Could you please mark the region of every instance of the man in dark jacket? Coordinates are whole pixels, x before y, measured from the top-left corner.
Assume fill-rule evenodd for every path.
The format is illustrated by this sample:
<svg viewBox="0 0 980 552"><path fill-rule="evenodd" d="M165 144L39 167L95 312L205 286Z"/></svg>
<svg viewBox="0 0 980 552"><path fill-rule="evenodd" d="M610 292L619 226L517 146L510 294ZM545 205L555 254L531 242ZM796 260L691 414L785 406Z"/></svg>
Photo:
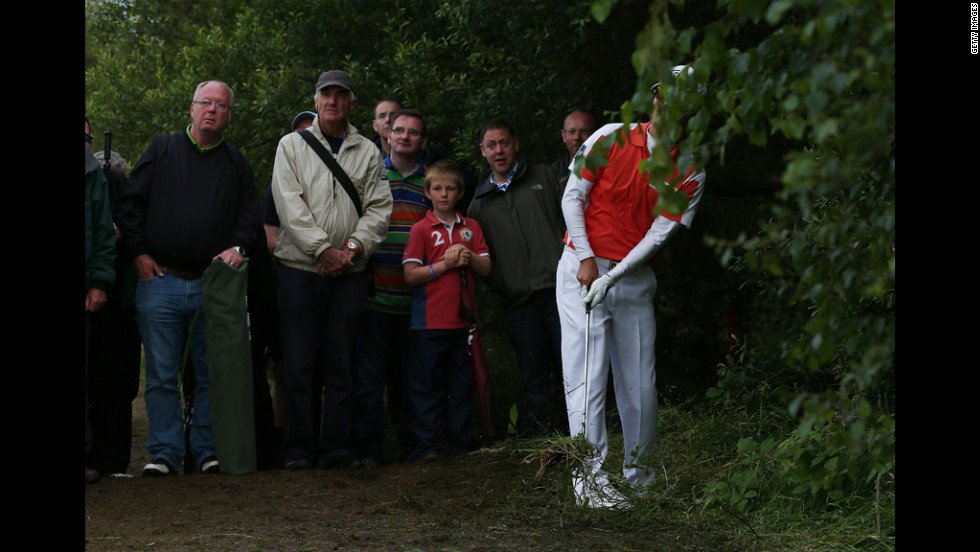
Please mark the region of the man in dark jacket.
<svg viewBox="0 0 980 552"><path fill-rule="evenodd" d="M158 135L141 156L120 201L118 225L134 262L139 280L136 295L137 316L144 344L146 384L145 397L149 427L147 447L153 459L143 470L143 476L173 475L185 455L184 433L180 417L179 373L185 337L193 330L189 342L195 377L195 386L190 435L190 449L200 472L215 473L219 470L210 423L209 383L202 304L204 271L216 258L236 268L242 264L245 251L256 245L256 229L260 224L259 202L250 165L239 152L223 140L223 131L232 118L233 93L228 85L217 81L206 81L199 84L190 107L191 122L186 129L166 136Z"/></svg>
<svg viewBox="0 0 980 552"><path fill-rule="evenodd" d="M89 374L88 381L89 413L92 436L92 448L88 455L88 466L112 477L126 477L132 449L132 404L139 392L142 350L135 310L136 271L121 239L121 235L117 230L115 240L115 280L105 306L91 317L91 335L89 345ZM111 151L109 163L104 162L104 150L94 152L108 181L110 206L115 219L118 203L126 184L126 161L115 151Z"/></svg>
<svg viewBox="0 0 980 552"><path fill-rule="evenodd" d="M551 429L550 379L552 369L560 376L560 327L555 294L555 273L562 250L564 226L560 205L562 189L552 168L547 165L530 165L518 157L519 140L505 121L496 120L487 124L482 131L480 148L491 169L490 174L479 182L467 214L480 223L495 262L487 281L491 289L502 295L511 341L516 353L521 377L526 421L524 436L542 435Z"/></svg>
<svg viewBox="0 0 980 552"><path fill-rule="evenodd" d="M86 338L85 364L86 380L88 372L88 347L91 331L91 314L100 310L107 300L107 291L115 278L115 237L110 209L108 182L90 148L92 141L90 124L86 118L85 123L85 309ZM91 433L88 416L88 401L86 392L85 436L86 454L91 450ZM86 483L94 483L100 479L97 471L86 467Z"/></svg>

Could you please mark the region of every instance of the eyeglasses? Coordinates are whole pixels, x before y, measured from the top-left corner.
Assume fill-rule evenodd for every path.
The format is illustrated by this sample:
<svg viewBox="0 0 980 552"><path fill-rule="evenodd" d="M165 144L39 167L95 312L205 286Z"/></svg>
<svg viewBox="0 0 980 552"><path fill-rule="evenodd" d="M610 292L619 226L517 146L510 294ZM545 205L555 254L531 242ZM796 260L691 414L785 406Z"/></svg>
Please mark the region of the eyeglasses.
<svg viewBox="0 0 980 552"><path fill-rule="evenodd" d="M375 118L380 121L388 119L394 116L396 112L391 112L387 113L380 113L376 114Z"/></svg>
<svg viewBox="0 0 980 552"><path fill-rule="evenodd" d="M86 133L85 136L85 142L90 144L93 143L94 140L91 134Z"/></svg>
<svg viewBox="0 0 980 552"><path fill-rule="evenodd" d="M407 133L411 137L416 137L421 136L421 132L414 129L407 129L402 127L398 127L391 130L391 135L399 135Z"/></svg>
<svg viewBox="0 0 980 552"><path fill-rule="evenodd" d="M201 99L199 100L193 100L192 104L193 103L200 105L205 109L209 109L213 105L219 110L224 112L230 110L232 106L219 101L214 101L210 99Z"/></svg>

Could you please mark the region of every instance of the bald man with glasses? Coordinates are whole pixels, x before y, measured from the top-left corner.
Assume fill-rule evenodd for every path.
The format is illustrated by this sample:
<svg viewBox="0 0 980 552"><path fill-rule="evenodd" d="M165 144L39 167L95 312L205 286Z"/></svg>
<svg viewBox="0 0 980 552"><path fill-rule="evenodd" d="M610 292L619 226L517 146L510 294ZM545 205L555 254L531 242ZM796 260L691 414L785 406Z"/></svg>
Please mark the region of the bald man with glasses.
<svg viewBox="0 0 980 552"><path fill-rule="evenodd" d="M220 472L211 426L208 362L203 311L203 273L217 259L237 269L242 264L247 250L255 246L261 221L258 197L251 166L241 153L225 141L223 133L233 117L233 91L221 81L204 81L197 86L190 107L191 122L185 129L166 135L157 135L142 154L119 201L118 228L134 261L138 278L136 297L137 318L144 348L146 383L145 397L149 429L147 447L153 459L143 470L143 476L173 476L186 454L183 422L174 414L181 411L178 381L187 334L195 377L195 386L189 440L195 470L206 473Z"/></svg>
<svg viewBox="0 0 980 552"><path fill-rule="evenodd" d="M567 115L560 130L561 139L567 151L553 163L552 166L563 185L567 181L569 174L569 167L579 149L598 127L596 115L585 110L574 110Z"/></svg>

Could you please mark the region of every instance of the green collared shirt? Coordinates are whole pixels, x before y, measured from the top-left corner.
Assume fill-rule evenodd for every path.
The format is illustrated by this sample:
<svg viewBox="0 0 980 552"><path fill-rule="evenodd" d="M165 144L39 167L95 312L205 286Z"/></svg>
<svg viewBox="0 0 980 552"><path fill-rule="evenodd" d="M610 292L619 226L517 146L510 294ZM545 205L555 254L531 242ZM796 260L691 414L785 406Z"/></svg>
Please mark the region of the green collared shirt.
<svg viewBox="0 0 980 552"><path fill-rule="evenodd" d="M188 137L198 150L203 153L215 148L219 146L223 141L223 135L215 145L211 147L207 148L201 148L199 144L195 141L190 132L191 124L186 127L186 133Z"/></svg>

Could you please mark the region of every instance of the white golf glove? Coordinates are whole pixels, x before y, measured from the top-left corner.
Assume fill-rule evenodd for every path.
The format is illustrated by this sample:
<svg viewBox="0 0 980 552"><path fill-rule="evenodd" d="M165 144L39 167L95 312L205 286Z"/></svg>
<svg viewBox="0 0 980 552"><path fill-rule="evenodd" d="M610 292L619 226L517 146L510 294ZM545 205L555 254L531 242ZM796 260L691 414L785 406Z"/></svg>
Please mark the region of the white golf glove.
<svg viewBox="0 0 980 552"><path fill-rule="evenodd" d="M589 288L582 287L580 292L587 311L593 309L602 303L609 288L614 285L613 279L606 274L593 281Z"/></svg>

